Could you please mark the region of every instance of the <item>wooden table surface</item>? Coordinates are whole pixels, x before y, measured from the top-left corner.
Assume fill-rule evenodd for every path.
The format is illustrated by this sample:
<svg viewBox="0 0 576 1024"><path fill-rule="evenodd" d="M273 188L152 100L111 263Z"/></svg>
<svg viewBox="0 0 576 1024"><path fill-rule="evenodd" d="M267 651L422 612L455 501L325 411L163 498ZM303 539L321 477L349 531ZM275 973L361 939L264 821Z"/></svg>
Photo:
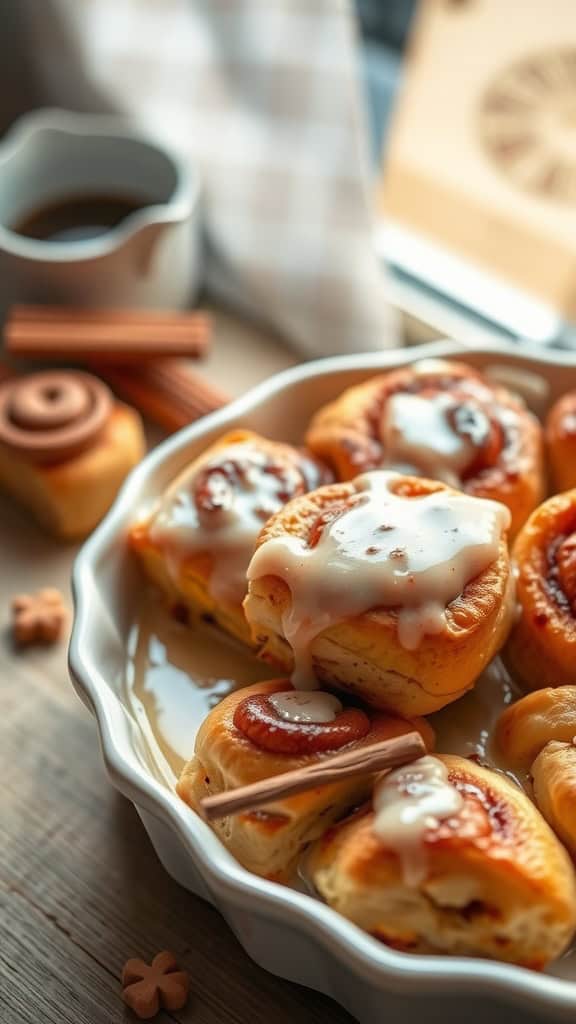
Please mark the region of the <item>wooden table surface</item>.
<svg viewBox="0 0 576 1024"><path fill-rule="evenodd" d="M0 503L0 616L4 624L0 655L0 1017L1 1024L114 1024L132 1018L120 1000L120 974L124 960L137 954L147 959L163 948L171 949L192 975L192 994L187 1009L173 1014L161 1013L157 1019L206 1024L294 1024L344 1024L352 1018L329 999L269 975L249 959L215 909L181 888L163 871L132 805L113 790L104 773L94 722L73 691L66 669L66 643L48 652L35 649L15 653L8 630L10 597L16 592L57 585L69 596L69 573L75 550L48 539L21 511L7 501ZM209 377L233 395L293 361L291 355L262 333L218 315L215 351L205 365Z"/></svg>

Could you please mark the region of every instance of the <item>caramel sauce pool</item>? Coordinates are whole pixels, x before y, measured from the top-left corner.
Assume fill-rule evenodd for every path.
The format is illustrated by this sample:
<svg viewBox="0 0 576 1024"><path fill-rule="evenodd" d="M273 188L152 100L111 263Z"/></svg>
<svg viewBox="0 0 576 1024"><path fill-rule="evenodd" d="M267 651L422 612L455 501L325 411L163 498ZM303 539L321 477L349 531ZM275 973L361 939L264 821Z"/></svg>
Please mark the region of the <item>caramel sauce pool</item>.
<svg viewBox="0 0 576 1024"><path fill-rule="evenodd" d="M215 705L236 688L272 677L270 668L255 658L240 645L215 627L206 625L184 626L173 619L153 594L146 594L142 600L136 620L130 629L124 685L128 705L139 725L146 749L148 767L152 767L155 775L170 786L174 786L184 764L193 754L196 733L201 722Z"/></svg>
<svg viewBox="0 0 576 1024"><path fill-rule="evenodd" d="M196 733L202 720L218 702L235 689L258 681L276 677L273 669L259 661L235 641L216 628L207 625L185 626L174 620L153 593L145 593L130 631L124 684L128 704L140 727L148 754L148 767L153 761L155 774L172 787L184 764L193 754ZM487 667L472 692L428 718L437 735L436 751L477 757L492 766L505 771L507 766L500 762L490 742L495 722L503 709L520 694L498 658Z"/></svg>

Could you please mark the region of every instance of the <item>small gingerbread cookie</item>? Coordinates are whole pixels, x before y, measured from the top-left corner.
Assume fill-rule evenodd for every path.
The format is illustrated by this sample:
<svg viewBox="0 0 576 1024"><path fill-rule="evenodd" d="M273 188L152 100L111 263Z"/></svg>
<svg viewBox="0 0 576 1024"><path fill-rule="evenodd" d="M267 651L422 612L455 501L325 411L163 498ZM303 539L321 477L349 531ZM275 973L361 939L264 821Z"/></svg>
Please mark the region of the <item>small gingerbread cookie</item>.
<svg viewBox="0 0 576 1024"><path fill-rule="evenodd" d="M21 647L37 644L51 644L57 642L61 637L67 618L67 614L61 593L53 588L44 588L33 594L20 594L15 596L12 601L12 631L15 643Z"/></svg>
<svg viewBox="0 0 576 1024"><path fill-rule="evenodd" d="M174 956L171 952L164 951L157 954L150 965L138 957L130 959L125 963L122 973L123 1000L139 1018L145 1020L156 1016L161 1008L170 1011L175 1011L183 1008L188 998L190 978L188 972L179 969Z"/></svg>

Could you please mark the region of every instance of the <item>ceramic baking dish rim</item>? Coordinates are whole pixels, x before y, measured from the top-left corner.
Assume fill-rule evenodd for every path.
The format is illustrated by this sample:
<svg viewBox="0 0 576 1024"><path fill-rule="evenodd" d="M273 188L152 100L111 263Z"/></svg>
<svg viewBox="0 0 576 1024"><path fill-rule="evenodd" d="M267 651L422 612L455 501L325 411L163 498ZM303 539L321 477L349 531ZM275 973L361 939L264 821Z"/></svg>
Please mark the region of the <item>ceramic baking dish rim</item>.
<svg viewBox="0 0 576 1024"><path fill-rule="evenodd" d="M263 382L224 408L164 440L128 477L109 513L82 548L73 567L72 584L75 613L69 652L69 669L78 694L96 717L105 766L115 786L136 803L176 831L216 904L227 900L273 919L314 936L322 947L360 975L386 990L406 991L407 985L416 986L420 994L438 992L453 994L485 992L511 1002L529 1003L534 1010L554 1009L563 1012L576 1011L576 983L511 965L473 958L436 956L418 957L397 952L377 942L320 901L251 874L236 862L205 823L176 796L140 767L135 768L126 755L125 710L96 663L91 639L98 621L93 612L99 585L95 571L103 552L120 536L142 484L155 473L164 460L213 429L230 427L235 420L276 394L308 378L355 370L378 371L413 361L415 349L328 358L290 368ZM514 355L514 350L499 344L466 350L452 342L436 342L418 348L417 358L464 357L469 354ZM532 361L574 368L574 356L564 352L544 353L539 348L523 346L517 362L523 368Z"/></svg>

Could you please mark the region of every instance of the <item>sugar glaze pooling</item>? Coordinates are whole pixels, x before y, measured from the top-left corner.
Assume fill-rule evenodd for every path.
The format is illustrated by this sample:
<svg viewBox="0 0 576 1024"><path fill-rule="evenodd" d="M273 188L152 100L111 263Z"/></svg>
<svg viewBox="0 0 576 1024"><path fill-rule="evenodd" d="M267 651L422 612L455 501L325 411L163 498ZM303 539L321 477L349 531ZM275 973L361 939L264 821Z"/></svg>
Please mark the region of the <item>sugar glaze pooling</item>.
<svg viewBox="0 0 576 1024"><path fill-rule="evenodd" d="M443 632L446 626L446 607L462 593L465 586L497 558L502 533L510 523L510 512L501 503L443 491L412 498L394 494L394 483L401 478L395 473L378 471L361 476L355 482L357 494L342 513L324 527L317 544L311 548L303 538L292 535L268 539L256 550L248 570L249 581L268 575L280 577L291 590L291 606L283 621L283 629L294 655L293 685L299 689L315 688L310 645L319 633L338 622L381 607L397 609L399 641L408 650L416 649L425 635Z"/></svg>
<svg viewBox="0 0 576 1024"><path fill-rule="evenodd" d="M463 798L457 789L449 782L446 766L438 758L428 755L384 775L375 785L373 800L375 815L373 830L382 840L386 847L397 853L402 869L403 879L406 885L414 887L425 879L427 867L425 832L438 827L439 823L458 814L463 804Z"/></svg>
<svg viewBox="0 0 576 1024"><path fill-rule="evenodd" d="M295 692L291 691L272 694L267 698L282 719L292 722L315 723L331 723L343 709L341 702L331 694L319 690L306 692Z"/></svg>
<svg viewBox="0 0 576 1024"><path fill-rule="evenodd" d="M476 434L458 430L458 410L463 408L450 394L442 393L426 397L414 394L400 392L392 395L386 403L380 425L380 434L385 452L385 466L441 480L455 487L461 486L462 474L475 458L481 441L486 437L489 427L483 413L476 411Z"/></svg>

